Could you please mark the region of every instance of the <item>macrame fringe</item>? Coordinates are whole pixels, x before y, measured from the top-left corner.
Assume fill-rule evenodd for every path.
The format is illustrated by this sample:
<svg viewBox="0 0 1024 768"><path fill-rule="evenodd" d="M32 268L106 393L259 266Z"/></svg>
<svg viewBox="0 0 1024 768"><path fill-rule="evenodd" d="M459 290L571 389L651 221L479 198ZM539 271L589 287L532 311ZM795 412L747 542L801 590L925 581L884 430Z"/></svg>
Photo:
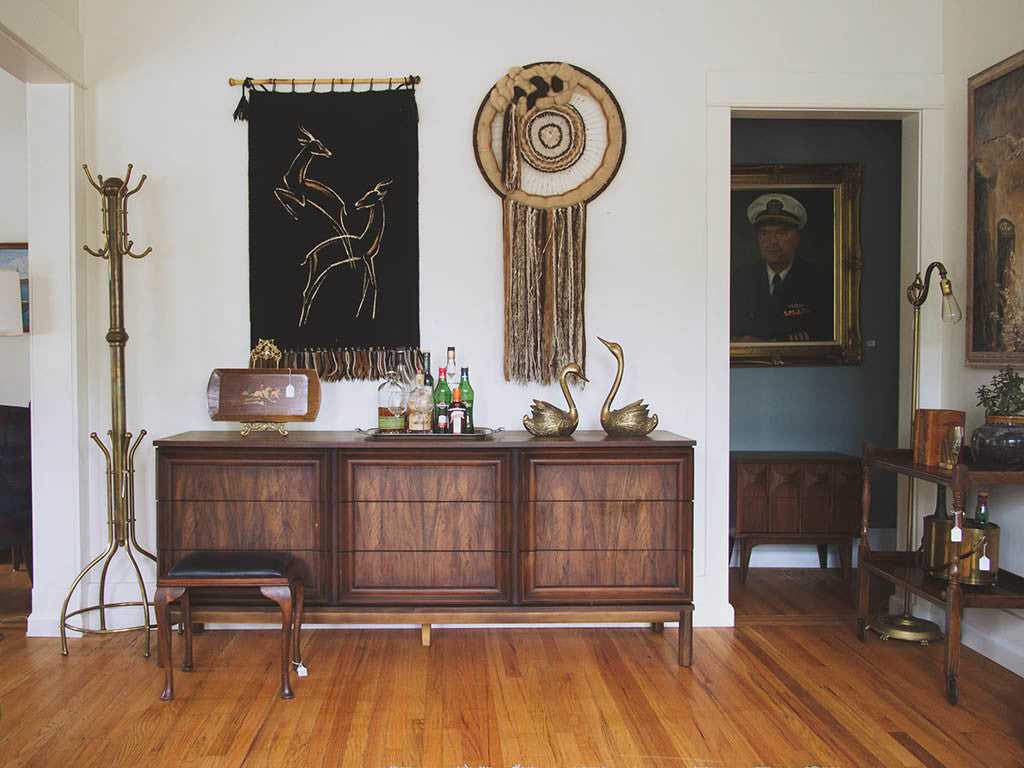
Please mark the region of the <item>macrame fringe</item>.
<svg viewBox="0 0 1024 768"><path fill-rule="evenodd" d="M406 361L413 371L418 368L422 369L424 364L423 354L418 347L394 348L345 348L283 349L280 361L275 367L272 361L257 361L256 367L302 368L315 370L322 381L329 382L349 380L378 380L384 378L389 370L394 370L398 362L399 353L404 352Z"/></svg>
<svg viewBox="0 0 1024 768"><path fill-rule="evenodd" d="M502 158L503 180L506 192L513 192L519 189L521 180L520 154L518 132L518 122L516 112L516 102L512 101L506 109L504 118L502 136Z"/></svg>
<svg viewBox="0 0 1024 768"><path fill-rule="evenodd" d="M505 307L504 374L506 380L519 383L536 382L548 384L556 380L563 366L571 361L585 365L584 289L585 203L560 208L538 209L507 198L505 202Z"/></svg>

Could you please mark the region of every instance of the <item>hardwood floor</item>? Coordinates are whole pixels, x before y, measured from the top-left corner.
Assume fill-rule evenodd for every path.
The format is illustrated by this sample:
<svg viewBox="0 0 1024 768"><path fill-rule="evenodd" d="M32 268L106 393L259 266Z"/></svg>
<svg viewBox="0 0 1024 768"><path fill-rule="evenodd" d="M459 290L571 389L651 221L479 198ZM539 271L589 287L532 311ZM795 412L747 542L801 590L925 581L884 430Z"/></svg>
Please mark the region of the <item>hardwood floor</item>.
<svg viewBox="0 0 1024 768"><path fill-rule="evenodd" d="M71 656L61 658L58 639L27 638L8 613L0 613L5 637L0 643L0 763L6 766L426 766L430 768L521 766L725 767L1012 766L1024 766L1024 680L965 648L959 707L950 707L942 696L942 645L922 647L869 637L866 645L857 641L851 608L842 608L840 579L813 571L764 573L752 568L746 594L736 593L737 628L694 630L694 666L688 669L676 665L676 632L655 633L644 628L436 629L429 649L419 645L419 630L312 630L303 634L309 677L293 680L294 700L278 699L277 631L211 631L195 636L195 672L175 674L175 702L159 702L163 672L142 656L142 637L135 633L70 641ZM848 609L848 615L830 622L797 623L801 604L809 615ZM0 573L0 605L7 609L12 582ZM175 637L175 656L180 662L181 642Z"/></svg>

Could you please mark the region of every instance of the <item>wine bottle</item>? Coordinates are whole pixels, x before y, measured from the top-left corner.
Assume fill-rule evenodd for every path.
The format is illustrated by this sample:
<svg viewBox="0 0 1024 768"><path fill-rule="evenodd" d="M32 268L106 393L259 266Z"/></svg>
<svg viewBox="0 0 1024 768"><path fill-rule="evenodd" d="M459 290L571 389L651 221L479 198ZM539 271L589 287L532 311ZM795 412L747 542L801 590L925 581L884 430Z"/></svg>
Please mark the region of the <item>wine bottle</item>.
<svg viewBox="0 0 1024 768"><path fill-rule="evenodd" d="M457 387L453 390L451 403L448 408L449 433L454 434L465 434L467 431L466 426L466 407L461 398L460 388Z"/></svg>
<svg viewBox="0 0 1024 768"><path fill-rule="evenodd" d="M469 381L469 367L461 367L461 377L459 385L462 401L466 409L466 424L465 433L474 433L474 399L475 393Z"/></svg>
<svg viewBox="0 0 1024 768"><path fill-rule="evenodd" d="M434 386L434 380L431 371L431 353L426 351L423 355L424 359L424 385L429 388L431 392L433 392Z"/></svg>
<svg viewBox="0 0 1024 768"><path fill-rule="evenodd" d="M455 351L454 345L447 348L447 360L446 365L448 388L453 391L458 384L458 369L456 368Z"/></svg>
<svg viewBox="0 0 1024 768"><path fill-rule="evenodd" d="M439 370L438 381L433 394L433 431L436 433L447 433L449 430L449 425L447 409L451 401L452 395L447 382L446 372L446 368L442 367Z"/></svg>

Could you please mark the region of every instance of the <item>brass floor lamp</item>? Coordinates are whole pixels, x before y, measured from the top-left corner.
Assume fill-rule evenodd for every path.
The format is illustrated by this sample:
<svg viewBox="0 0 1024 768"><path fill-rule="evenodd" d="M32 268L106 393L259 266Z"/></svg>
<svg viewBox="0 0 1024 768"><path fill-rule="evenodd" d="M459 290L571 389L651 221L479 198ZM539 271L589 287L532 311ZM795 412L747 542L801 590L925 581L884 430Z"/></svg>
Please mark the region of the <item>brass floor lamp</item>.
<svg viewBox="0 0 1024 768"><path fill-rule="evenodd" d="M942 297L941 318L944 323L957 323L963 316L954 296L946 268L941 262L935 261L927 267L923 282L919 271L905 293L913 309L913 353L911 395L911 426L916 415L918 400L920 349L919 327L920 321L920 309L927 298L932 271L939 270ZM890 614L875 617L869 628L884 638L890 638L926 644L942 637L941 629L933 622L914 616L910 611L911 593L906 589L903 614L897 615ZM915 478L909 476L907 502L907 552L915 551Z"/></svg>
<svg viewBox="0 0 1024 768"><path fill-rule="evenodd" d="M133 253L127 227L127 199L141 188L146 179L144 174L135 189L128 190L132 167L129 163L124 180L115 177L94 181L87 167L82 165L90 183L102 195L104 247L98 252L84 246L87 253L108 260L110 328L105 338L110 346L112 426L109 451L94 431L90 436L103 452L106 461L108 545L106 549L85 566L72 583L62 607L60 630L62 655L68 656L66 629L95 634L145 630L145 657L150 655L150 630L149 605L144 580L133 550L156 562L156 557L139 545L136 539L134 493L134 455L146 433L143 428L132 445L132 434L126 430L124 350L129 337L124 327L123 296L123 262L125 255L139 260L151 252L150 247L140 254ZM134 570L141 600L132 602L106 602L106 581L110 563L119 549L124 549ZM69 613L68 608L72 596L85 575L102 562L98 603ZM139 625L113 629L107 627L107 608L141 606L142 620ZM69 618L98 611L100 628L94 629L69 624Z"/></svg>

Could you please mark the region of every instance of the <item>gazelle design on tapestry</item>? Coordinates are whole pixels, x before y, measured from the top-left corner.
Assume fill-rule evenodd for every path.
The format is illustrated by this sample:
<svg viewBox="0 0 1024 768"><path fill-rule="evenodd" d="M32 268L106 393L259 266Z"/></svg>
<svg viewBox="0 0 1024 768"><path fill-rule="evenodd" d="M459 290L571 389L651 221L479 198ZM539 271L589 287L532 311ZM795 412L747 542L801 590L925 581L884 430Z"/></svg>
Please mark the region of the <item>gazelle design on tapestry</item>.
<svg viewBox="0 0 1024 768"><path fill-rule="evenodd" d="M338 235L348 234L345 224L346 204L332 188L308 175L310 165L314 157L332 158L332 153L321 142L302 126L298 126L299 132L298 141L300 149L283 176L284 187L279 187L274 190L275 195L284 208L296 220L300 219L294 206L304 208L309 205L324 215Z"/></svg>
<svg viewBox="0 0 1024 768"><path fill-rule="evenodd" d="M309 275L303 295L303 304L299 322L300 327L308 321L309 310L328 272L334 267L360 260L363 265L363 282L361 296L355 315L359 316L366 301L368 292L372 287L371 318L375 319L378 290L374 259L379 255L386 222L384 199L392 179L378 183L354 204L354 210L370 210L362 234L341 234L323 241L308 252L303 262L309 266ZM335 247L340 242L344 249L339 260L327 263L321 270L321 252Z"/></svg>

